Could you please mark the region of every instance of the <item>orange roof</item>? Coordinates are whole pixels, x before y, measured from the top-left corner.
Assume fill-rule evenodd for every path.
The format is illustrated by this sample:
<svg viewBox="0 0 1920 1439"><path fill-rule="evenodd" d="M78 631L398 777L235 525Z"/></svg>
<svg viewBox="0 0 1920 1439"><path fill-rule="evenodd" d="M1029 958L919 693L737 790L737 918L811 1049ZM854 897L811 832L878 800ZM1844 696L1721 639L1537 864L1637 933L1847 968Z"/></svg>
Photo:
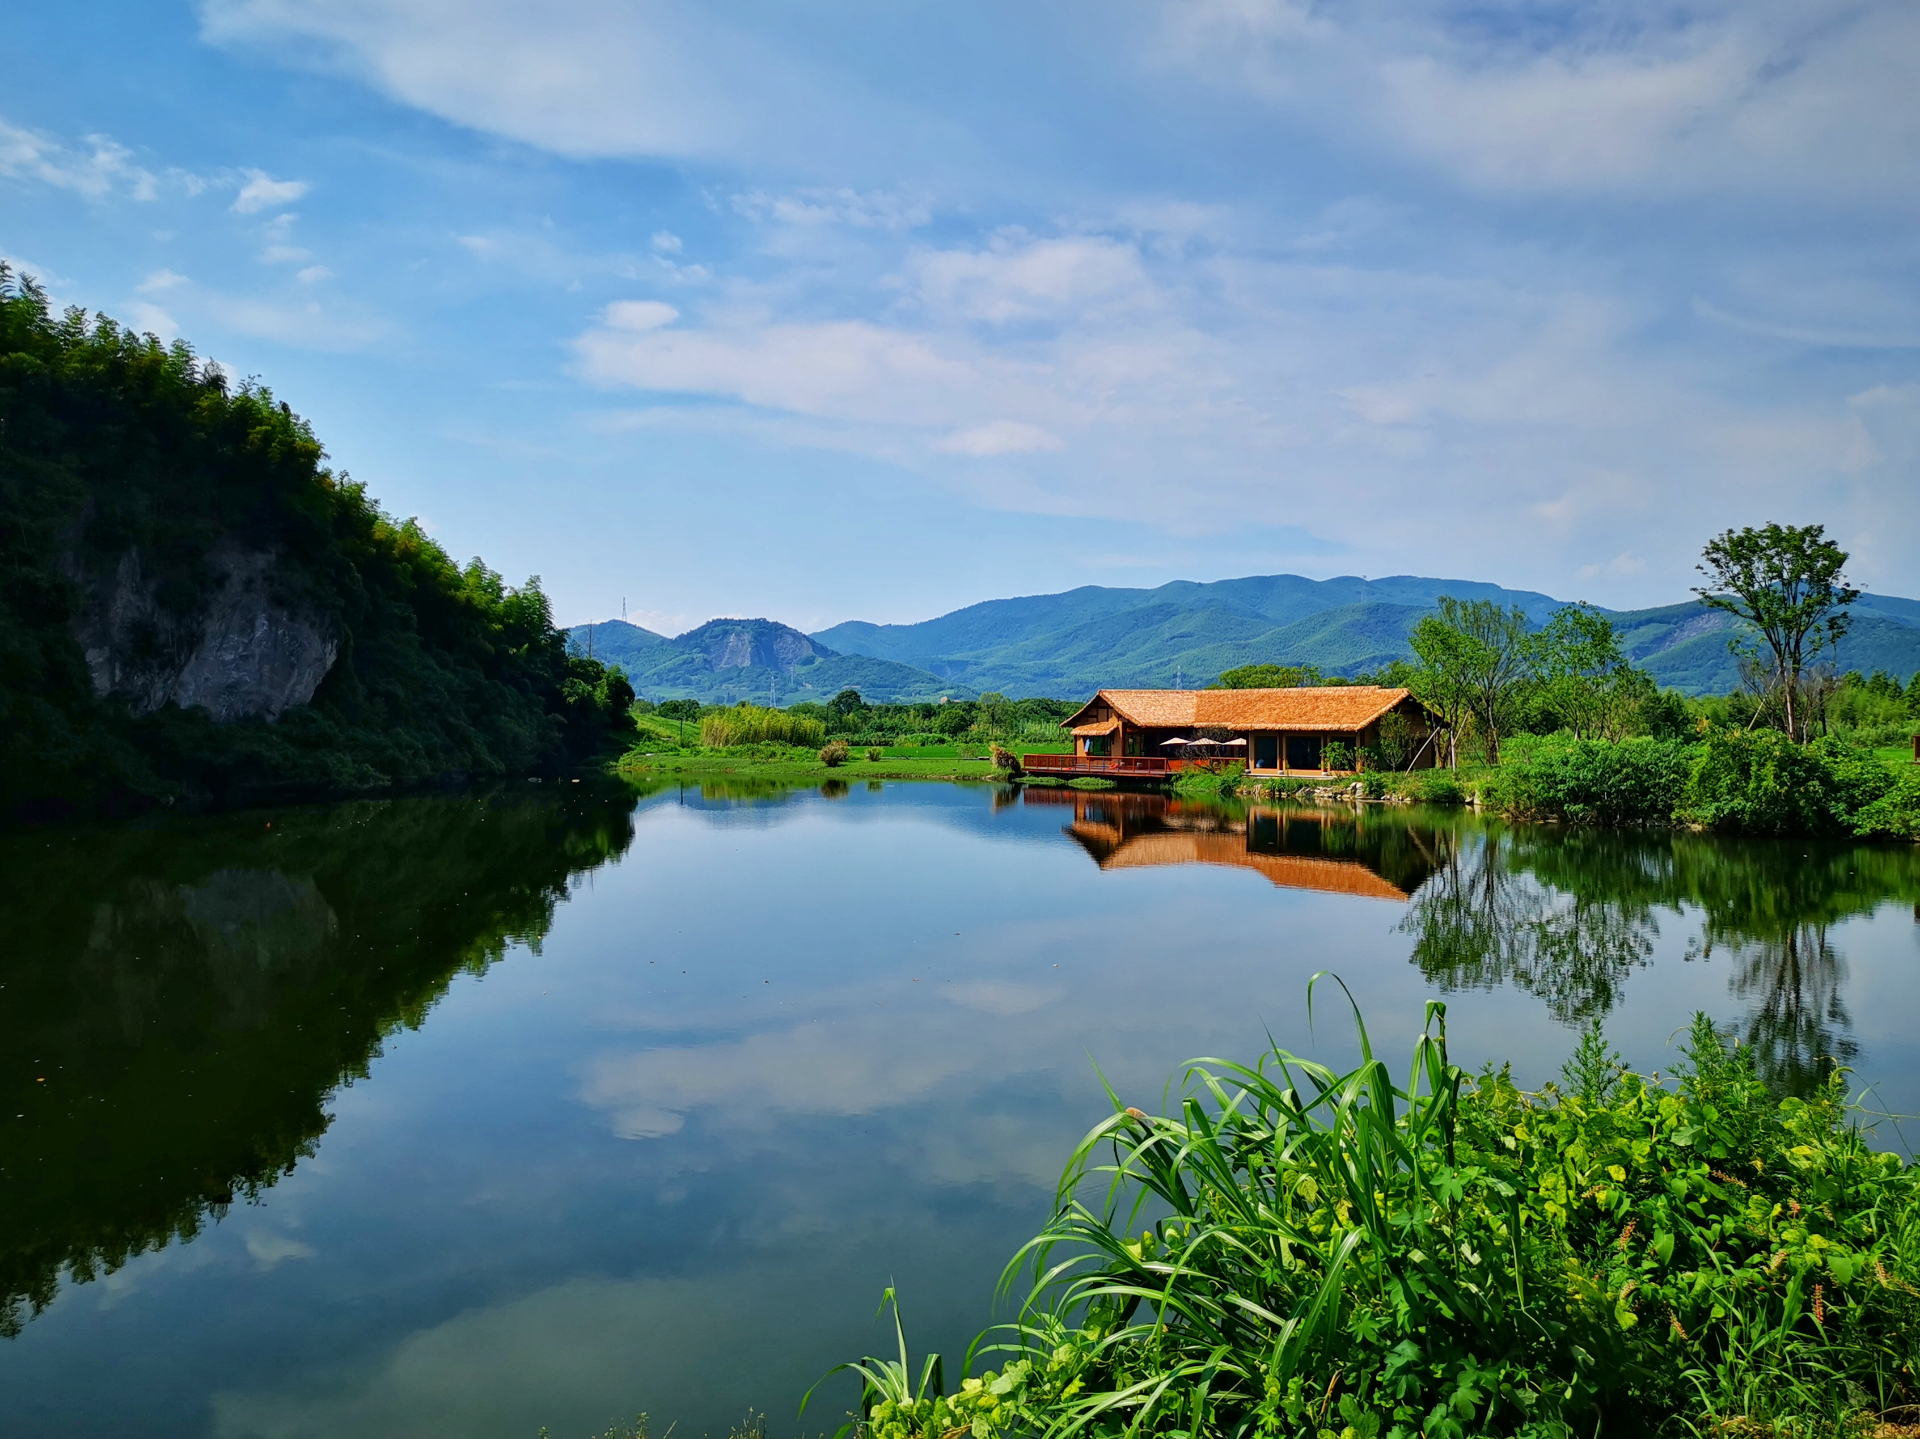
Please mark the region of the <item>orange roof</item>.
<svg viewBox="0 0 1920 1439"><path fill-rule="evenodd" d="M1407 892L1359 862L1298 855L1271 854L1248 851L1244 835L1187 831L1152 832L1116 839L1118 831L1111 826L1083 823L1070 826L1069 831L1096 849L1096 860L1102 870L1197 863L1248 868L1260 872L1276 886L1399 901L1408 900ZM1112 847L1102 858L1097 852Z"/></svg>
<svg viewBox="0 0 1920 1439"><path fill-rule="evenodd" d="M1070 732L1076 737L1085 737L1105 735L1119 729L1120 720L1108 720L1103 722L1090 723L1074 727Z"/></svg>
<svg viewBox="0 0 1920 1439"><path fill-rule="evenodd" d="M1091 706L1103 702L1133 726L1147 728L1222 727L1227 729L1355 732L1374 722L1410 696L1407 689L1372 686L1326 686L1312 687L1224 690L1102 690L1062 726L1070 729Z"/></svg>

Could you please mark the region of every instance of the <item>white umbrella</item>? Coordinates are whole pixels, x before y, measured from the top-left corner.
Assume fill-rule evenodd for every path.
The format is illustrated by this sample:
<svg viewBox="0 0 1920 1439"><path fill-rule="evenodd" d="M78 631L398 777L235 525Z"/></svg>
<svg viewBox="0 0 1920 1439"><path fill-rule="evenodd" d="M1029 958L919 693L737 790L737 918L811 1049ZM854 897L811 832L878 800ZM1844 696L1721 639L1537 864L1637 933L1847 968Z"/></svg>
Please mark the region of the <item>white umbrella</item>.
<svg viewBox="0 0 1920 1439"><path fill-rule="evenodd" d="M1163 746L1170 745L1185 745L1191 742L1183 737L1174 737L1160 742Z"/></svg>
<svg viewBox="0 0 1920 1439"><path fill-rule="evenodd" d="M1226 746L1246 746L1248 742L1245 738L1236 738L1228 740L1216 742Z"/></svg>

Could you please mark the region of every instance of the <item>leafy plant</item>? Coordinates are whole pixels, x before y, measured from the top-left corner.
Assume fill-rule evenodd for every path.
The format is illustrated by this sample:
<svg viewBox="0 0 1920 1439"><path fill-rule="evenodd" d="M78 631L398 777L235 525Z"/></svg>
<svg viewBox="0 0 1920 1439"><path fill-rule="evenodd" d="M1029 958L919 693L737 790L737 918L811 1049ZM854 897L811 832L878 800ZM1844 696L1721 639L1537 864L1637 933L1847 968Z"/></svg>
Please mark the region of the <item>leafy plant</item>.
<svg viewBox="0 0 1920 1439"><path fill-rule="evenodd" d="M1570 822L1614 825L1644 823L1669 824L1685 789L1695 751L1678 742L1643 739L1616 742L1556 737L1512 749L1508 762L1489 779L1484 797L1492 804L1510 814L1563 819Z"/></svg>
<svg viewBox="0 0 1920 1439"><path fill-rule="evenodd" d="M842 765L849 759L851 750L843 740L835 739L824 746L819 752L819 758L822 763L830 768Z"/></svg>
<svg viewBox="0 0 1920 1439"><path fill-rule="evenodd" d="M1174 1112L1155 1117L1111 1094L1113 1110L1075 1149L1059 1187L1056 1216L1009 1264L1003 1285L1029 1284L1020 1315L975 1348L1010 1359L991 1381L995 1402L965 1414L900 1403L870 1410L874 1439L936 1439L941 1423L965 1423L973 1434L1218 1436L1233 1439L1324 1435L1571 1438L1596 1433L1855 1433L1861 1417L1914 1404L1920 1337L1920 1191L1915 1170L1869 1148L1849 1118L1838 1074L1812 1098L1775 1101L1755 1075L1751 1049L1729 1047L1704 1016L1695 1017L1678 1075L1666 1082L1625 1071L1595 1025L1567 1065L1568 1088L1522 1092L1503 1069L1469 1077L1448 1058L1445 1005L1432 1002L1403 1088L1375 1055L1356 1009L1359 1065L1343 1073L1276 1049L1251 1066L1210 1059L1191 1063Z"/></svg>

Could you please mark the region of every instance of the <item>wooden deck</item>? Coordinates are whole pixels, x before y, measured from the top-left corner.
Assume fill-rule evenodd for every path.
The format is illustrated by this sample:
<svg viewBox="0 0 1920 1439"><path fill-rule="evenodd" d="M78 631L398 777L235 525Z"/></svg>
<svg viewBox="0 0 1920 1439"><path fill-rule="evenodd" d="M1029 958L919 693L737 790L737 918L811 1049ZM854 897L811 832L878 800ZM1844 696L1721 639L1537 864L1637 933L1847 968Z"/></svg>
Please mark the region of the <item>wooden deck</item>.
<svg viewBox="0 0 1920 1439"><path fill-rule="evenodd" d="M1160 756L1093 756L1078 754L1025 754L1020 757L1022 769L1032 774L1058 777L1099 776L1120 778L1167 779L1187 771L1215 769L1242 762L1237 759L1229 758L1178 760Z"/></svg>

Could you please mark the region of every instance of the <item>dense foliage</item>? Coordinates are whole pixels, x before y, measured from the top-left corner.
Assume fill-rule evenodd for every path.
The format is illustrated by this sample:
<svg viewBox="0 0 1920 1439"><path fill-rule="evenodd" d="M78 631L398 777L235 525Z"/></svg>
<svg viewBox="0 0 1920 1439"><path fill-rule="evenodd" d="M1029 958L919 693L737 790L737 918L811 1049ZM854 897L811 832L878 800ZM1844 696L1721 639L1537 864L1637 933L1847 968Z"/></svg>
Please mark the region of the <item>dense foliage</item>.
<svg viewBox="0 0 1920 1439"><path fill-rule="evenodd" d="M1610 825L1687 823L1722 832L1755 835L1855 835L1920 838L1920 775L1898 771L1864 748L1830 736L1797 746L1779 731L1710 728L1693 743L1639 739L1616 743L1551 736L1512 745L1506 764L1486 777L1481 797L1493 807L1518 816Z"/></svg>
<svg viewBox="0 0 1920 1439"><path fill-rule="evenodd" d="M1404 1089L1360 1038L1362 1064L1344 1075L1276 1050L1254 1066L1197 1061L1177 1112L1160 1118L1123 1103L1079 1145L1061 1183L1057 1216L1008 1269L1035 1277L1019 1319L996 1347L1007 1360L942 1397L932 1365L915 1384L905 1362L865 1362L864 1418L871 1439L920 1439L967 1428L975 1435L1339 1436L1343 1439L1726 1432L1843 1434L1855 1417L1912 1405L1920 1346L1920 1177L1893 1155L1875 1153L1851 1125L1838 1076L1811 1099L1777 1099L1756 1079L1750 1057L1696 1017L1682 1070L1671 1082L1626 1072L1595 1027L1564 1071L1565 1085L1523 1093L1503 1070L1470 1078L1447 1059L1443 1005L1433 1004Z"/></svg>
<svg viewBox="0 0 1920 1439"><path fill-rule="evenodd" d="M570 659L536 580L515 589L476 559L461 568L414 523L385 516L357 483L330 470L309 426L259 385L235 385L181 342L170 347L74 309L55 318L41 289L0 269L0 813L36 805L360 790L533 770L594 752L623 727L631 692L619 675L590 660ZM340 654L310 705L285 712L277 722L215 723L203 713L168 709L142 718L94 694L72 627L88 583L134 551L166 612L190 619L203 610L219 578L209 557L222 542L273 553L277 594L340 639Z"/></svg>

